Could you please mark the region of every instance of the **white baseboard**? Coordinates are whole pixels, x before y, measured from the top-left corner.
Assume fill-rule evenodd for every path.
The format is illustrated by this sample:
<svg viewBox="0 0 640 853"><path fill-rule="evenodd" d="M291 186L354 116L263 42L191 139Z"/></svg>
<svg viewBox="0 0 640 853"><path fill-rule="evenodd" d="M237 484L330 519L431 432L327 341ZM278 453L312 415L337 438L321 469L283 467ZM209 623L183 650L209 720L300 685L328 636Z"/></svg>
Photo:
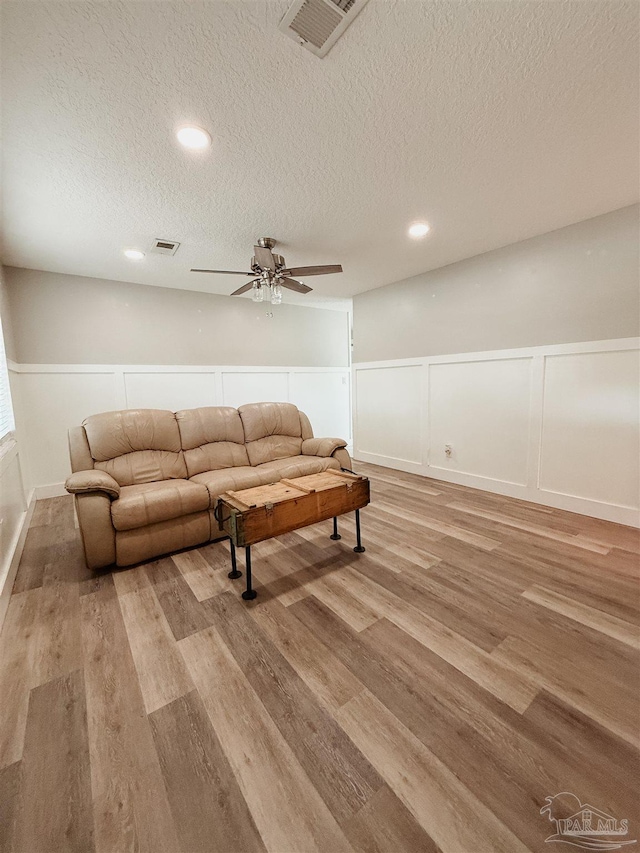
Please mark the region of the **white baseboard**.
<svg viewBox="0 0 640 853"><path fill-rule="evenodd" d="M0 633L3 626L20 560L22 555L27 534L35 506L35 497L32 491L26 510L23 514L20 522L9 548L7 559L7 566L4 576L0 576Z"/></svg>
<svg viewBox="0 0 640 853"><path fill-rule="evenodd" d="M640 514L637 509L610 504L533 488L521 485L459 472L452 472L445 469L359 451L353 462L359 461L418 475L441 481L472 488L576 513L634 527L640 527Z"/></svg>
<svg viewBox="0 0 640 853"><path fill-rule="evenodd" d="M63 482L37 486L33 489L37 501L38 500L68 495Z"/></svg>

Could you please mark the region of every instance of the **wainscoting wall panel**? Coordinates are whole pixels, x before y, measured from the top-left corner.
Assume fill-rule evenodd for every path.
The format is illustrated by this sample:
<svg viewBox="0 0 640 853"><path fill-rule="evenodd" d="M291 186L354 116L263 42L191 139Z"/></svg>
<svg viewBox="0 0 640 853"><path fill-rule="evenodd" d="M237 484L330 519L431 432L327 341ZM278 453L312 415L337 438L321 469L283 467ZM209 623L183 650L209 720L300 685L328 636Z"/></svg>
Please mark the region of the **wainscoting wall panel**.
<svg viewBox="0 0 640 853"><path fill-rule="evenodd" d="M639 527L640 482L639 471L639 339L634 338L379 362L353 364L354 412L354 458L361 460ZM451 456L446 456L445 445L451 445Z"/></svg>
<svg viewBox="0 0 640 853"><path fill-rule="evenodd" d="M350 441L350 372L345 368L203 366L39 365L10 363L9 366L26 492L46 497L64 493L63 484L70 471L67 442L67 430L92 414L126 408L162 408L172 410L211 405L227 405L236 407L245 403L263 401L291 401L309 414L316 435L338 436Z"/></svg>
<svg viewBox="0 0 640 853"><path fill-rule="evenodd" d="M1 630L24 543L33 506L29 506L26 501L23 488L20 457L17 443L9 438L0 449L0 621Z"/></svg>
<svg viewBox="0 0 640 853"><path fill-rule="evenodd" d="M289 387L290 401L307 414L317 435L341 437L352 436L351 423L350 396L349 390L350 380L347 372L300 372L291 372L289 376L290 383Z"/></svg>
<svg viewBox="0 0 640 853"><path fill-rule="evenodd" d="M358 447L367 454L413 465L420 465L422 461L421 429L422 425L422 369L419 364L407 363L384 366L358 366L356 373L354 416L357 421Z"/></svg>
<svg viewBox="0 0 640 853"><path fill-rule="evenodd" d="M428 438L429 442L428 463L430 467L444 469L522 485L526 485L528 456L531 395L532 358L522 358L437 364L430 364L428 368ZM451 449L450 457L446 453L447 444Z"/></svg>
<svg viewBox="0 0 640 853"><path fill-rule="evenodd" d="M255 372L241 371L243 372L228 371L222 372L222 385L224 404L236 408L246 403L263 401L282 402L289 402L289 378L287 372L256 371Z"/></svg>
<svg viewBox="0 0 640 853"><path fill-rule="evenodd" d="M45 486L62 482L69 473L67 432L70 426L79 424L88 414L122 408L120 391L115 372L100 372L89 372L75 373L53 372L40 373L32 372L20 374L17 384L18 399L14 401L16 428L20 444L26 493L36 486ZM51 496L49 492L42 496Z"/></svg>
<svg viewBox="0 0 640 853"><path fill-rule="evenodd" d="M124 373L126 401L126 408L151 408L177 410L215 405L215 373L168 373Z"/></svg>
<svg viewBox="0 0 640 853"><path fill-rule="evenodd" d="M638 413L640 409L640 368L637 351L617 351L554 356L546 358L541 460L539 484L540 490L583 497L609 504L636 507L638 498Z"/></svg>

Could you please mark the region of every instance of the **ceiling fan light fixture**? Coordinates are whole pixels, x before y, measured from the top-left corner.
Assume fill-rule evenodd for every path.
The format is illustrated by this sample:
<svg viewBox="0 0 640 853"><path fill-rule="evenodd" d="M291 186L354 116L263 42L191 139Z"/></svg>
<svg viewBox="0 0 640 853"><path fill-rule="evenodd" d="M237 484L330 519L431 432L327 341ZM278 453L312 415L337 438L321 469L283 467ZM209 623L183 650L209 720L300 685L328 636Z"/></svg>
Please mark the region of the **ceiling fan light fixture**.
<svg viewBox="0 0 640 853"><path fill-rule="evenodd" d="M193 150L202 150L208 148L212 142L210 134L204 129L194 126L183 126L177 131L176 135L178 140L183 147Z"/></svg>
<svg viewBox="0 0 640 853"><path fill-rule="evenodd" d="M287 268L284 257L271 251L277 243L273 238L264 237L258 239L250 265L251 271L223 270L192 268L191 272L247 276L255 279L233 291L231 296L240 296L252 289L252 299L256 302L271 302L276 305L282 302L284 288L302 294L310 293L312 288L297 280L294 276L321 275L340 273L344 270L340 264L330 264Z"/></svg>

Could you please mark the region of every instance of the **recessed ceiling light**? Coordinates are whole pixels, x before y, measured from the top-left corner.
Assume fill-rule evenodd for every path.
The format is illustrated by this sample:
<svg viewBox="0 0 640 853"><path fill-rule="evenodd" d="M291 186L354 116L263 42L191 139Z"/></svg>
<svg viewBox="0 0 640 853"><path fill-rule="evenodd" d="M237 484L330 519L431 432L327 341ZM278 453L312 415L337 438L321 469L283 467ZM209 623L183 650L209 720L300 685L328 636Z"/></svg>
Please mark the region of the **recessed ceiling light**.
<svg viewBox="0 0 640 853"><path fill-rule="evenodd" d="M140 250L136 249L124 249L124 254L128 259L132 260L136 260L136 261L144 259L145 253Z"/></svg>
<svg viewBox="0 0 640 853"><path fill-rule="evenodd" d="M185 148L194 149L203 149L211 146L211 137L208 132L198 127L192 126L187 126L179 129L177 133L178 140Z"/></svg>
<svg viewBox="0 0 640 853"><path fill-rule="evenodd" d="M424 237L430 230L430 226L426 223L422 223L418 222L411 225L408 232L411 237L416 239Z"/></svg>

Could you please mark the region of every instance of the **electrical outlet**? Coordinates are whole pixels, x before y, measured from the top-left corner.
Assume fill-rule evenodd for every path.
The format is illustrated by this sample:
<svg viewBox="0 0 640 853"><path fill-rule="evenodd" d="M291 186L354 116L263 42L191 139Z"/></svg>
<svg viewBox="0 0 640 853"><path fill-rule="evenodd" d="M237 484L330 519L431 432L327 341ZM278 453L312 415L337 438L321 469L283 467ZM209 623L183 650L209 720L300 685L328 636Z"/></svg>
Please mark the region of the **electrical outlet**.
<svg viewBox="0 0 640 853"><path fill-rule="evenodd" d="M452 456L452 445L448 444L445 444L445 456L449 458Z"/></svg>

